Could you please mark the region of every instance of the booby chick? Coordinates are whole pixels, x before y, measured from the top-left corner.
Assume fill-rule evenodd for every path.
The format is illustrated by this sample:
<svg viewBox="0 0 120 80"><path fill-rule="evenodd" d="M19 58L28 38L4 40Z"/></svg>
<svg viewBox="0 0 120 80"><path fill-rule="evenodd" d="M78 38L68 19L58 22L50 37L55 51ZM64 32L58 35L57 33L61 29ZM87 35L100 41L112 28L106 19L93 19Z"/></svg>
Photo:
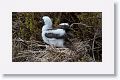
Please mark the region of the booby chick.
<svg viewBox="0 0 120 80"><path fill-rule="evenodd" d="M44 16L42 17L44 24L42 28L42 38L44 42L50 45L52 45L56 47L65 47L64 44L64 40L66 36L66 32L64 28L65 27L61 28L53 29L52 25L52 21L51 20L48 16ZM62 25L63 25L63 24L62 23Z"/></svg>

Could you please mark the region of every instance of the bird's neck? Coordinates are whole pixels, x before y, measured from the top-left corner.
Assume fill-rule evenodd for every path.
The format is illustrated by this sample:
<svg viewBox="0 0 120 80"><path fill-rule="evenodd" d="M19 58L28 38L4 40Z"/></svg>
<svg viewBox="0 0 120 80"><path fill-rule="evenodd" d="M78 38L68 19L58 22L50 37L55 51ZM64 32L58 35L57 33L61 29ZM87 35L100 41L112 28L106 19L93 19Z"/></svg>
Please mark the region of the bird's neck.
<svg viewBox="0 0 120 80"><path fill-rule="evenodd" d="M44 25L42 29L42 31L47 31L48 29L52 29L52 25Z"/></svg>
<svg viewBox="0 0 120 80"><path fill-rule="evenodd" d="M45 31L49 29L52 29L52 21L51 20L47 20L47 22L46 20L42 29L42 31Z"/></svg>

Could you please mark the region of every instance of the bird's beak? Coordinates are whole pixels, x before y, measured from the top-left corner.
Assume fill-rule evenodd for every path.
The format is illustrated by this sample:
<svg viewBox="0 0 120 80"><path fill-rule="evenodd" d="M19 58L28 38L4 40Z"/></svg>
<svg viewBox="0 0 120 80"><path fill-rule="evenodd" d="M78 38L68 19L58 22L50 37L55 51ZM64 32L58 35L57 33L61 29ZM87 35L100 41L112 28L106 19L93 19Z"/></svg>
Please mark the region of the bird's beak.
<svg viewBox="0 0 120 80"><path fill-rule="evenodd" d="M42 20L44 19L40 20L40 23L43 27L44 23L44 20Z"/></svg>

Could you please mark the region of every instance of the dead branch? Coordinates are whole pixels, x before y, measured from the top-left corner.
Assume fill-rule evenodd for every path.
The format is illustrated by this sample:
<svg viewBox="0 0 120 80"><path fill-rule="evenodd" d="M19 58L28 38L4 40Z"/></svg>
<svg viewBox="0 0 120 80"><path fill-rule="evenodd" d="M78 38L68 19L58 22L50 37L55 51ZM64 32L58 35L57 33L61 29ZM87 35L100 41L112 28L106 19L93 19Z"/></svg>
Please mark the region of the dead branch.
<svg viewBox="0 0 120 80"><path fill-rule="evenodd" d="M81 23L73 23L69 26L72 27L74 25L82 25L86 27L92 27L94 26L89 26L85 24L80 22Z"/></svg>
<svg viewBox="0 0 120 80"><path fill-rule="evenodd" d="M94 35L92 46L92 48L93 60L95 61L94 49L94 45L97 33L98 29Z"/></svg>

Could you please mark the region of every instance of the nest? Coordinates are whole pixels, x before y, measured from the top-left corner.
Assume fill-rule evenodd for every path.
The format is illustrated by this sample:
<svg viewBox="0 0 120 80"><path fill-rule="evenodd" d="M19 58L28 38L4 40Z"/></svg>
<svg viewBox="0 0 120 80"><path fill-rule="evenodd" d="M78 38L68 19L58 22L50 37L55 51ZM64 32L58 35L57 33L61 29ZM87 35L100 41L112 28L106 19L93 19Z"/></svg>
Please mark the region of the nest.
<svg viewBox="0 0 120 80"><path fill-rule="evenodd" d="M14 44L13 49L14 49L13 52L13 59L12 57L13 62L90 62L95 60L88 54L86 53L88 53L88 49L86 49L90 46L85 42L81 41L77 42L74 42L74 51L72 48L72 50L69 48L58 48L47 45L39 45L41 44L37 41L24 41L20 39L15 39L17 40L13 40L13 46ZM22 50L21 51L17 51L17 48L16 47L18 47L19 46L18 50ZM17 45L17 46L14 45L17 43L20 43L18 44Z"/></svg>

